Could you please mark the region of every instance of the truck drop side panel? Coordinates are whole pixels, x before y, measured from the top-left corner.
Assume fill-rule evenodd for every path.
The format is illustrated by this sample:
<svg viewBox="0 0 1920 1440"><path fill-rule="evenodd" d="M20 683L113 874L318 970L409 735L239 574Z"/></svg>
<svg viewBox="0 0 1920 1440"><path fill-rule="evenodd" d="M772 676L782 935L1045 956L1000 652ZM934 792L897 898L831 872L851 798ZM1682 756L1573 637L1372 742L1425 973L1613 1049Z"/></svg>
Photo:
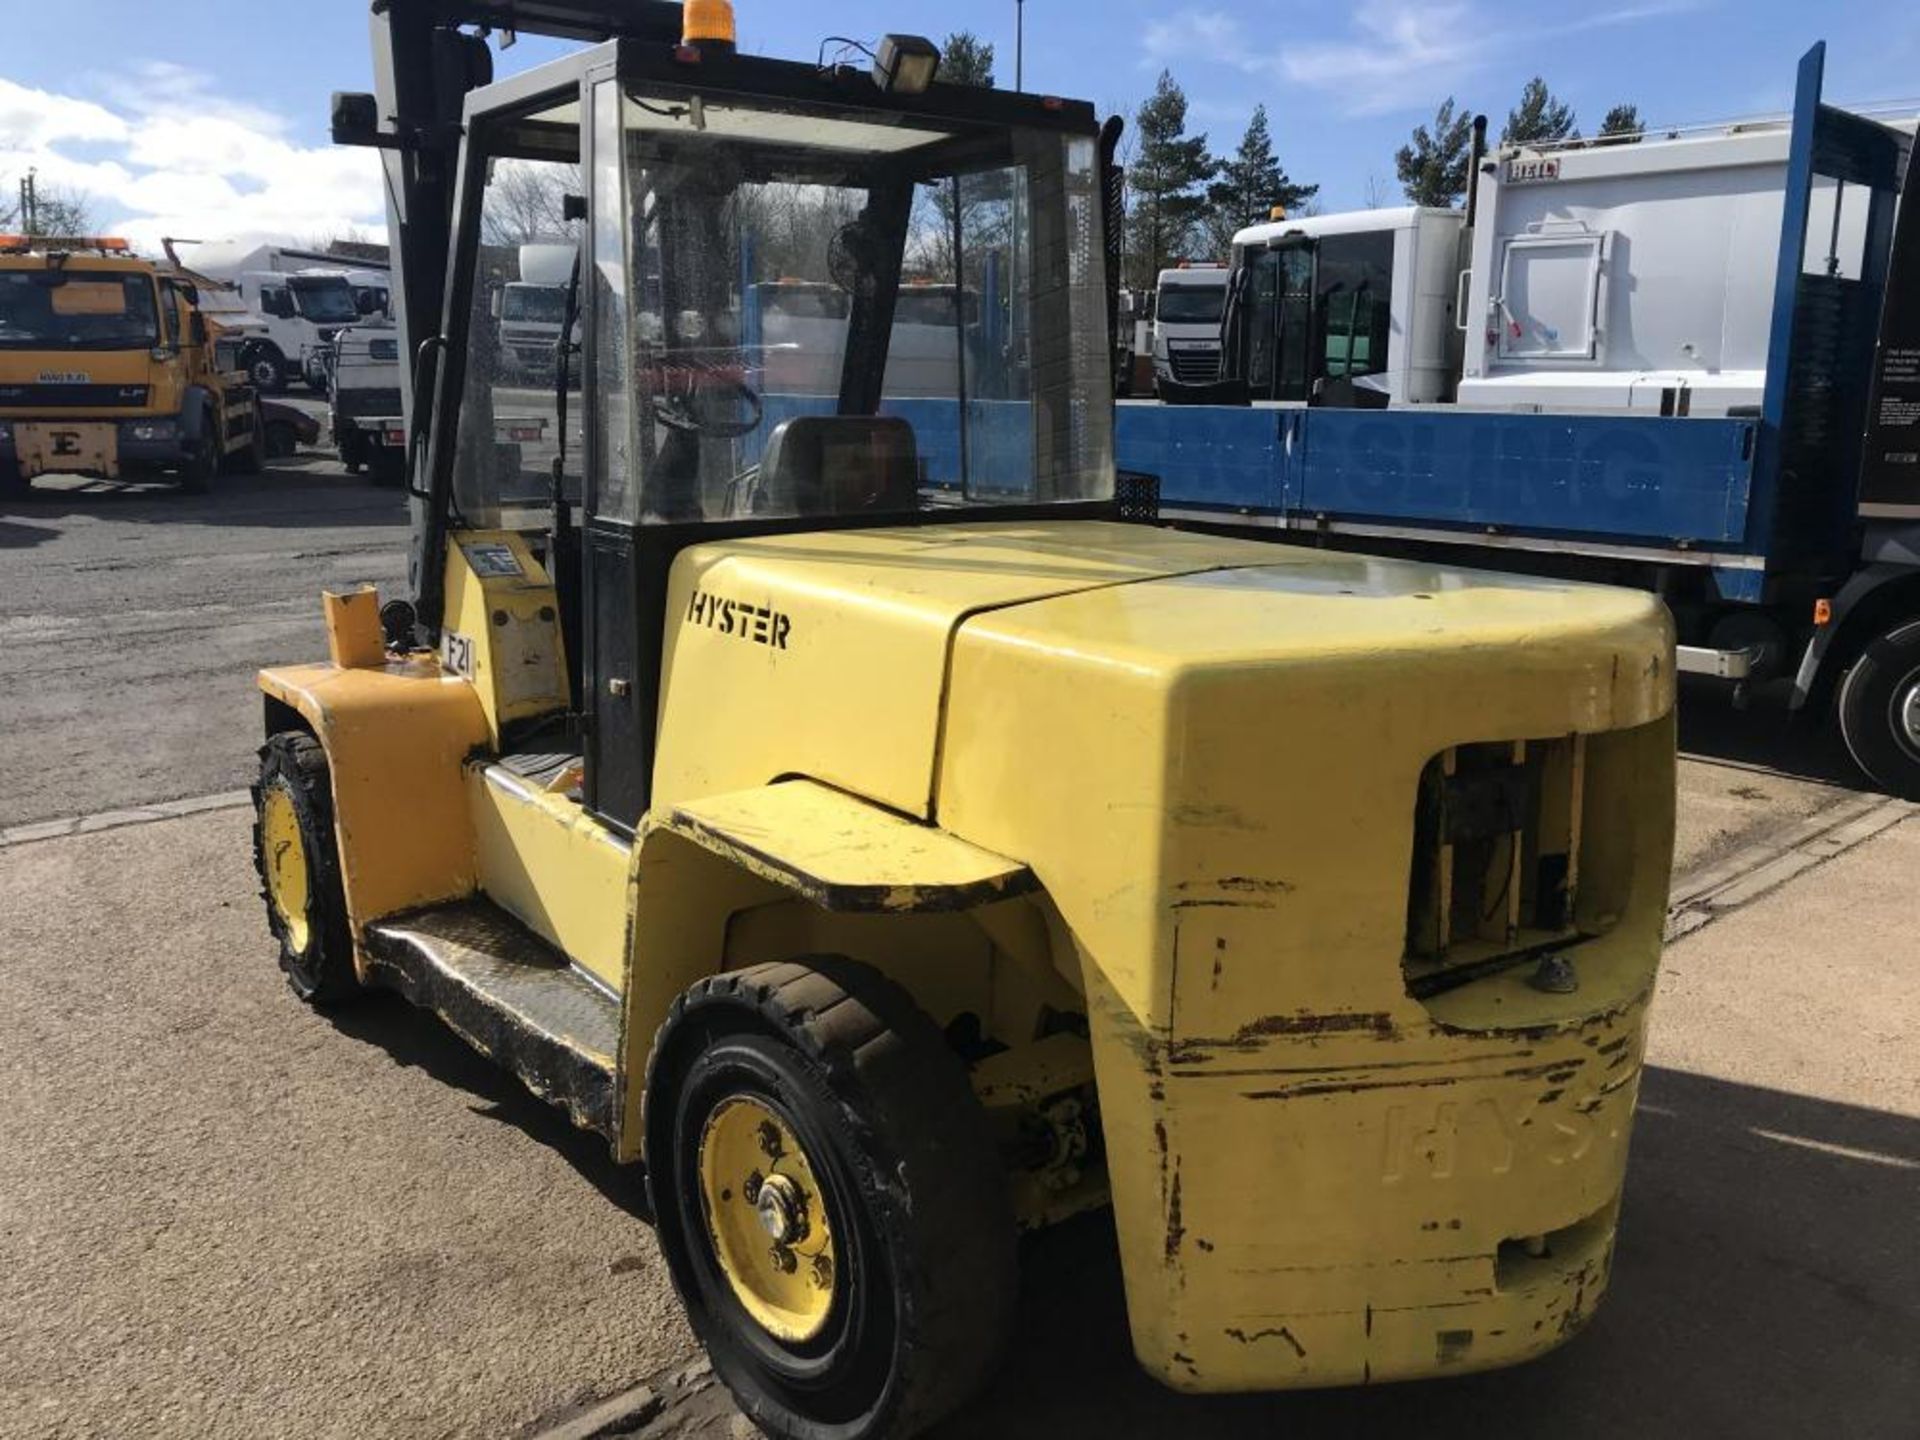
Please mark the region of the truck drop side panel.
<svg viewBox="0 0 1920 1440"><path fill-rule="evenodd" d="M1423 407L1391 411L1122 406L1118 412L1117 443L1123 466L1160 475L1162 504L1175 512L1194 510L1305 521L1321 518L1412 522L1668 545L1743 548L1748 534L1757 424L1750 420L1491 413Z"/></svg>

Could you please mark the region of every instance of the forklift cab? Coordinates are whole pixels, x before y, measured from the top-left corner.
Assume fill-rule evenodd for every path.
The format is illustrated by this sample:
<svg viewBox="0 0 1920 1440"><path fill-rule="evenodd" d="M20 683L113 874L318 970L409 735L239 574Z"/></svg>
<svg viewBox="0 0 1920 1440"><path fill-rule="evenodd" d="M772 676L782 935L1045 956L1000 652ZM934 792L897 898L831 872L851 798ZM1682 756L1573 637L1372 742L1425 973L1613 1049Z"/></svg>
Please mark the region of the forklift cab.
<svg viewBox="0 0 1920 1440"><path fill-rule="evenodd" d="M619 39L469 95L437 377L415 404L430 414L414 558L422 637L441 644L447 558L463 531L520 531L553 574L584 757L583 799L598 820L630 834L649 805L669 573L676 555L695 543L765 533L1108 509L1113 491L1099 135L1089 106L953 87L907 89L868 70L739 56L726 46L664 46ZM580 334L579 355L548 390L529 388L490 323L495 293L513 278L516 245L571 242L580 253L562 334ZM890 380L888 358L903 283L917 296L952 297L950 395ZM761 296L808 285L833 287L844 321L767 338Z"/></svg>

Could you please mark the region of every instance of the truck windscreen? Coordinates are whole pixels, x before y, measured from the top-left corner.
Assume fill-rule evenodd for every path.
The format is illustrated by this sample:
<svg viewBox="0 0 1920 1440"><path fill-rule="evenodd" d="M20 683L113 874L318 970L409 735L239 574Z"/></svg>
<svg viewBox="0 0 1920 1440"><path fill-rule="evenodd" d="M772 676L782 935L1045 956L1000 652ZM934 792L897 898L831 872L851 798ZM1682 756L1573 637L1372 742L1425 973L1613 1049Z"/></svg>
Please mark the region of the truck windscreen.
<svg viewBox="0 0 1920 1440"><path fill-rule="evenodd" d="M1178 324L1218 324L1222 317L1226 292L1224 285L1197 286L1168 284L1161 288L1157 310L1158 319L1163 323Z"/></svg>
<svg viewBox="0 0 1920 1440"><path fill-rule="evenodd" d="M68 266L59 271L44 269L0 271L0 349L128 349L153 347L159 338L153 283L147 274L97 270Z"/></svg>
<svg viewBox="0 0 1920 1440"><path fill-rule="evenodd" d="M288 284L300 314L304 318L317 324L347 324L359 319L359 312L354 300L352 290L343 276L310 277L297 275L288 277Z"/></svg>
<svg viewBox="0 0 1920 1440"><path fill-rule="evenodd" d="M519 284L507 285L503 297L502 318L509 321L558 325L563 323L565 316L566 294L565 288Z"/></svg>

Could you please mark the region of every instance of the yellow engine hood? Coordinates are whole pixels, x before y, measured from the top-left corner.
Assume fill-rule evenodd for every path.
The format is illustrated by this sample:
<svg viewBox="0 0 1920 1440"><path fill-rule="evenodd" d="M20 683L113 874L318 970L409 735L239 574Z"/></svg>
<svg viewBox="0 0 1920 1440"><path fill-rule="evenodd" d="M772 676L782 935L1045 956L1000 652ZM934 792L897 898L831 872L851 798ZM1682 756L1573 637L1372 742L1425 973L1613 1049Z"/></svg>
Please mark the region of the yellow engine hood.
<svg viewBox="0 0 1920 1440"><path fill-rule="evenodd" d="M1172 677L1338 658L1362 706L1399 705L1420 679L1413 657L1499 652L1498 682L1530 704L1538 734L1632 723L1607 715L1623 705L1659 714L1671 689L1662 607L1644 595L1112 523L967 524L761 537L694 547L676 561L668 603L654 803L667 804L757 786L787 775L808 775L911 814L931 815L956 636L963 633L1057 673L1069 687L1056 703L1075 704L1073 684L1117 670ZM1012 693L973 697L1002 711L1008 743L1029 751L1065 719ZM1591 640L1579 664L1599 669L1570 685L1568 644ZM1611 674L1621 629L1630 632L1628 675Z"/></svg>
<svg viewBox="0 0 1920 1440"><path fill-rule="evenodd" d="M948 525L759 537L690 548L675 563L666 616L664 684L653 803L664 805L761 785L785 775L805 774L911 814L929 815L951 637L970 615L1087 590L1272 560L1271 547L1111 522Z"/></svg>

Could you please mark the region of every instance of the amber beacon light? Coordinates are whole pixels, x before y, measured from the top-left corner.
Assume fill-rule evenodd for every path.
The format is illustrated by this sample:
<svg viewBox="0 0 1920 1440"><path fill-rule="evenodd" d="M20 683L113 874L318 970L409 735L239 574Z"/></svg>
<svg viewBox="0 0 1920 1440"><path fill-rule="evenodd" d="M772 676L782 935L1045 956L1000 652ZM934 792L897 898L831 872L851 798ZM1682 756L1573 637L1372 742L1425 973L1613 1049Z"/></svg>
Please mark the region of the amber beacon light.
<svg viewBox="0 0 1920 1440"><path fill-rule="evenodd" d="M683 7L683 43L690 45L716 45L733 46L736 41L735 17L731 0L685 0Z"/></svg>

